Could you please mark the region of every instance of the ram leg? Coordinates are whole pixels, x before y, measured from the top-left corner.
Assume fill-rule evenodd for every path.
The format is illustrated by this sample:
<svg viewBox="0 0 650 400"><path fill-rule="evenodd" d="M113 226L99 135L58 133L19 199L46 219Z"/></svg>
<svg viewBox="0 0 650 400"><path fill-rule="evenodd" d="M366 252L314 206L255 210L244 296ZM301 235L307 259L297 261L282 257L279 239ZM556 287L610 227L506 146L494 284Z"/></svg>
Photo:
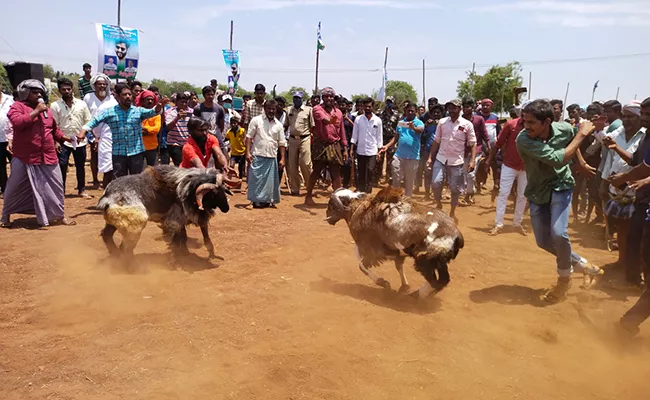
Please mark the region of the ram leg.
<svg viewBox="0 0 650 400"><path fill-rule="evenodd" d="M400 293L407 292L410 288L409 284L404 271L403 266L405 259L404 257L397 257L395 260L395 266L400 276L401 282L401 286L399 290Z"/></svg>
<svg viewBox="0 0 650 400"><path fill-rule="evenodd" d="M170 246L171 250L170 259L169 263L171 268L176 268L179 257L185 256L189 254L189 250L187 246L187 235L186 228L183 226L179 231L175 232L172 236Z"/></svg>
<svg viewBox="0 0 650 400"><path fill-rule="evenodd" d="M358 247L355 247L355 254L359 261L359 269L367 276L377 285L384 288L389 289L391 288L390 283L376 274L365 266L364 261L360 254ZM371 263L366 262L367 265Z"/></svg>
<svg viewBox="0 0 650 400"><path fill-rule="evenodd" d="M209 254L209 258L215 258L216 256L214 252L214 246L209 235L209 222L206 220L205 222L201 222L200 225L201 232L204 240L204 244Z"/></svg>
<svg viewBox="0 0 650 400"><path fill-rule="evenodd" d="M114 240L114 235L117 230L115 226L107 223L101 232L101 236L107 248L109 255L114 256L119 254L119 250Z"/></svg>

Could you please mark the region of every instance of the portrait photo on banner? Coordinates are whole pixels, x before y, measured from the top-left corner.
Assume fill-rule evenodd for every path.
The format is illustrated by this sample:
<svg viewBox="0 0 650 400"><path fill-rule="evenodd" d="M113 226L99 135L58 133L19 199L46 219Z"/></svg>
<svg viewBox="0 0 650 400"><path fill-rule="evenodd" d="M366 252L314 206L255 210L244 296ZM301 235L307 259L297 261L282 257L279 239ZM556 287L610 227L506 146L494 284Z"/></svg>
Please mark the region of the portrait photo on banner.
<svg viewBox="0 0 650 400"><path fill-rule="evenodd" d="M135 78L137 74L139 61L139 38L137 29L126 28L108 24L98 24L96 26L99 47L98 63L99 69L111 79L120 79Z"/></svg>

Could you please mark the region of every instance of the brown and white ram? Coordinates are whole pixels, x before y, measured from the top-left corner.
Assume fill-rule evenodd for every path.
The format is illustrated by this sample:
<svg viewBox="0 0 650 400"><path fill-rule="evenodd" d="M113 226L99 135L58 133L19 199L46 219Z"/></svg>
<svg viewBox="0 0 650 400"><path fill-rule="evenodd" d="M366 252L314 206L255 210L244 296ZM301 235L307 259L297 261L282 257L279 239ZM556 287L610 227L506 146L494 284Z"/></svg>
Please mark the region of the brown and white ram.
<svg viewBox="0 0 650 400"><path fill-rule="evenodd" d="M379 286L390 289L390 283L373 272L370 268L375 267L387 259L394 259L396 268L400 274L401 282L400 292L409 291L409 285L402 266L407 256L414 258L416 271L420 272L426 280L425 284L411 295L424 298L443 289L450 281L448 263L455 258L464 244L463 236L452 219L440 210L430 210L416 204L404 197L401 189L386 187L374 195L353 192L347 189L338 189L330 197L326 214L326 221L332 225L342 219L347 222L350 232L356 244L360 270Z"/></svg>
<svg viewBox="0 0 650 400"><path fill-rule="evenodd" d="M211 258L215 257L213 244L209 236L208 227L210 218L214 215L217 208L224 213L230 211L226 194L233 195L224 184L226 178L215 169L185 169L164 165L146 168L141 174L121 177L111 182L100 199L97 208L103 210L106 223L101 235L111 255L122 254L130 257L148 221L158 222L172 251L170 264L174 264L176 256L188 254L186 225L193 224L200 227L206 247ZM117 230L124 237L119 250L112 238Z"/></svg>

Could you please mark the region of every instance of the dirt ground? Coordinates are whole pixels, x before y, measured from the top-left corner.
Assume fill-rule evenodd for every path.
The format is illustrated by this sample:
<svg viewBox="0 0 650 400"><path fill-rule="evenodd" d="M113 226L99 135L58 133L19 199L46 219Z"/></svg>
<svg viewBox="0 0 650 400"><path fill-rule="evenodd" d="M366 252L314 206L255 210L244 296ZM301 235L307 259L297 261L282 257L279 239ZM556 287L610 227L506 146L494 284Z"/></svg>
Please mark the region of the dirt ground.
<svg viewBox="0 0 650 400"><path fill-rule="evenodd" d="M327 194L323 191L315 208L302 207L303 198L283 197L278 209L244 211L245 195L235 194L229 214L219 214L211 221L211 234L222 260L210 263L196 227L189 228L192 255L183 270L171 271L166 268L168 252L156 224L149 224L135 252L143 271L134 275L118 272L106 262L107 252L99 237L104 218L92 209L102 192L91 191L95 199L66 198L66 213L76 219L77 226L34 229L35 219L15 215L15 229L0 231L0 399L336 399L647 399L650 349L650 325L644 324L640 337L625 342L615 335L614 324L639 295L614 290L606 283L585 293L576 279L568 301L544 308L538 298L555 280L554 258L536 248L534 239L511 231L494 238L486 235L495 215L488 195L479 196L476 206L460 209L459 218L466 245L450 268L452 283L436 297L421 303L377 287L358 270L351 239L344 221L333 227L323 222ZM605 251L600 229L582 228L570 230L576 251L599 265L612 264L618 255ZM399 277L391 262L377 271L399 288ZM406 271L414 288L423 282L407 260ZM68 173L70 194L74 183L74 169ZM511 208L506 223L511 223Z"/></svg>

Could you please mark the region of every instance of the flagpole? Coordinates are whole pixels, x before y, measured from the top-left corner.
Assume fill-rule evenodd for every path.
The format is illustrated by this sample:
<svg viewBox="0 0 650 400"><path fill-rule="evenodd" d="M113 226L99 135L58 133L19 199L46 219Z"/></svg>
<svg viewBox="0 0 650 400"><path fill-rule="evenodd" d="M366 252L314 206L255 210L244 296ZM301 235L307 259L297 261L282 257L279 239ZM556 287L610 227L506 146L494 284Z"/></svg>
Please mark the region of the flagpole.
<svg viewBox="0 0 650 400"><path fill-rule="evenodd" d="M319 68L319 57L320 49L317 45L316 61L316 65L315 84L315 92L317 95L318 91L318 86Z"/></svg>
<svg viewBox="0 0 650 400"><path fill-rule="evenodd" d="M532 99L531 98L532 82L532 71L529 72L529 77L528 94L528 100Z"/></svg>
<svg viewBox="0 0 650 400"><path fill-rule="evenodd" d="M621 86L617 87L616 99L617 101L619 97L620 87Z"/></svg>
<svg viewBox="0 0 650 400"><path fill-rule="evenodd" d="M569 94L570 81L569 83L568 81L567 86L564 99L563 106L562 114L562 118L564 118L564 108L565 110L567 106L568 92Z"/></svg>
<svg viewBox="0 0 650 400"><path fill-rule="evenodd" d="M423 106L426 106L426 102L425 85L425 59L423 59L422 62L422 81L423 87L422 85L423 91Z"/></svg>

